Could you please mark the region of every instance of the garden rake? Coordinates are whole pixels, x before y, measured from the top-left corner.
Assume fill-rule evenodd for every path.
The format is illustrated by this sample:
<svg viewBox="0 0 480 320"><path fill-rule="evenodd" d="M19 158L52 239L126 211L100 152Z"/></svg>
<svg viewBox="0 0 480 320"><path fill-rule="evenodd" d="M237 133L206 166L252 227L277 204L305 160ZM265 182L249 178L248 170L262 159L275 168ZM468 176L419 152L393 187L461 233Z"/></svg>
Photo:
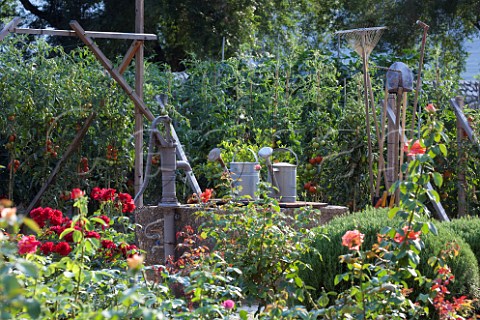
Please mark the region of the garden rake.
<svg viewBox="0 0 480 320"><path fill-rule="evenodd" d="M374 100L372 87L368 69L368 59L373 49L378 42L386 27L372 27L370 28L362 28L340 31L335 33L337 36L346 38L348 42L362 59L363 66L364 88L364 100L365 104L366 126L368 146L369 176L369 183L371 199L373 201L374 197L373 174L373 164L372 145L370 129L370 122L369 99L370 100L377 139L377 141L380 141L380 133L378 127L374 105Z"/></svg>

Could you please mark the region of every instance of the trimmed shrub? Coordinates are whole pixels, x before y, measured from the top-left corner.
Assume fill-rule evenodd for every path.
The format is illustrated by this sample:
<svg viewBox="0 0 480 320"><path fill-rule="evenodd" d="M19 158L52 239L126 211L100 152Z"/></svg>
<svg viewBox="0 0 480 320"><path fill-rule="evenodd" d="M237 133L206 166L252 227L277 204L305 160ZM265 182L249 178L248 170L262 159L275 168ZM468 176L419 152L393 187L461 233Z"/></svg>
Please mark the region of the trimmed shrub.
<svg viewBox="0 0 480 320"><path fill-rule="evenodd" d="M301 276L306 284L315 288L314 297L318 297L322 290L340 292L346 290L349 283L343 282L334 287L334 279L337 274L346 272L346 265L339 262L338 257L348 252L347 248L342 245L342 237L347 230L359 229L365 236L362 248L370 248L377 240L377 234L386 226L396 226L402 221L396 218L392 220L387 217L388 209L367 209L367 210L333 219L329 224L317 228L316 232L320 235L327 235L330 240L320 236L314 241L313 246L322 254L322 260L313 255L305 255L303 261L311 265L312 270L303 270ZM477 261L469 245L460 237L442 223L434 222L438 229L438 236L429 234L423 237L425 248L420 255L420 262L418 269L422 275L432 278L434 274L432 269L427 262L428 258L437 255L444 248L446 243L455 241L461 247L458 257L447 262L456 278L455 282L449 285L450 292L455 295L460 294L465 294L471 297L478 297L480 279ZM414 287L414 294L422 292L417 283L411 283Z"/></svg>
<svg viewBox="0 0 480 320"><path fill-rule="evenodd" d="M450 229L455 234L460 237L471 246L472 251L475 255L480 266L480 218L476 217L466 217L464 218L455 219L450 222L443 223L444 227Z"/></svg>

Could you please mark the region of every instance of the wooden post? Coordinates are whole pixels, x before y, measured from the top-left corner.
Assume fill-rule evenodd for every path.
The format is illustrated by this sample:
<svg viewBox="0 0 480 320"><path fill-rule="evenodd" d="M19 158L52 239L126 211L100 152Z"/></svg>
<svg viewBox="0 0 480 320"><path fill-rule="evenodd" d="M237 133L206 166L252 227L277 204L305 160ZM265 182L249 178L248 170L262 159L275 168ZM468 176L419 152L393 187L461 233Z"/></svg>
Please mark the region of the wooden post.
<svg viewBox="0 0 480 320"><path fill-rule="evenodd" d="M458 217L464 217L466 214L466 192L465 188L466 184L465 173L465 156L463 148L463 144L465 140L465 132L463 128L462 123L457 115L456 124L457 128L457 132L458 156L458 170L457 174L458 182L457 180L458 194ZM456 96L455 100L460 110L463 112L464 104L464 99L460 96Z"/></svg>
<svg viewBox="0 0 480 320"><path fill-rule="evenodd" d="M389 93L387 103L389 110L393 110L393 116L389 115L388 119L387 136L387 165L385 174L387 179L387 190L389 190L396 180L395 173L395 164L398 159L398 155L395 154L395 144L399 145L398 144L398 132L396 132L396 123L395 115L396 111L395 95Z"/></svg>
<svg viewBox="0 0 480 320"><path fill-rule="evenodd" d="M402 116L402 121L400 124L401 128L400 143L400 148L399 169L400 169L399 176L399 180L402 181L403 179L403 173L402 168L404 161L404 148L407 142L403 137L405 137L406 123L407 98L407 94L405 91L403 94Z"/></svg>
<svg viewBox="0 0 480 320"><path fill-rule="evenodd" d="M5 37L5 36L9 34L11 29L16 27L21 21L22 20L18 17L16 17L1 30L0 31L0 41L2 41Z"/></svg>
<svg viewBox="0 0 480 320"><path fill-rule="evenodd" d="M143 172L143 115L139 107L135 105L135 130L134 134L135 152L134 175L135 173L134 186L135 194L137 194L141 187L144 179ZM143 42L136 52L135 58L135 90L138 97L143 101L144 63L144 49ZM135 33L143 33L144 29L144 0L135 0ZM140 195L137 200L136 207L143 207L143 195Z"/></svg>
<svg viewBox="0 0 480 320"><path fill-rule="evenodd" d="M137 93L127 82L118 69L114 68L111 62L104 54L76 21L71 21L70 25L77 35L90 49L105 69L127 94L129 98L133 101L136 107L149 121L153 121L155 118L152 112L147 107ZM187 170L187 174L186 176L193 190L198 194L202 192L201 191L192 170ZM178 141L177 152L177 156L183 161L187 161L187 160L174 129L172 125L172 135ZM158 141L161 141L158 131L155 135ZM136 205L141 206L137 200ZM141 184L138 189L141 190ZM142 152L142 160L143 158L143 150Z"/></svg>

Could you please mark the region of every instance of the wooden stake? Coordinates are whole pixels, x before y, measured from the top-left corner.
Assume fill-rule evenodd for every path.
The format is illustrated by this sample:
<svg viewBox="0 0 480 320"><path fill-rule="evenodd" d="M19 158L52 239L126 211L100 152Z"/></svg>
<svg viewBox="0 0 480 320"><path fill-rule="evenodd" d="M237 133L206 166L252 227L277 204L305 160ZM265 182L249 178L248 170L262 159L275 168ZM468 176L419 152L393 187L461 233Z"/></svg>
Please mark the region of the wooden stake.
<svg viewBox="0 0 480 320"><path fill-rule="evenodd" d="M395 133L394 156L395 156L394 163L394 179L397 180L399 179L400 166L399 151L400 137L400 116L402 104L403 96L403 87L399 87L397 93L396 99L395 122ZM399 189L395 193L395 203L398 204L399 194Z"/></svg>
<svg viewBox="0 0 480 320"><path fill-rule="evenodd" d="M388 183L387 175L385 171L386 171L384 153L385 127L387 115L388 90L388 88L385 88L385 98L382 105L382 115L380 127L380 131L379 150L379 154L378 171L376 183L376 196L379 197L381 178L383 174L386 191L389 188Z"/></svg>
<svg viewBox="0 0 480 320"><path fill-rule="evenodd" d="M143 166L143 116L140 109L137 105L135 108L135 130L134 134L135 146L135 162L134 166L135 176L134 186L135 194L137 194L141 187L144 181ZM140 100L143 102L144 63L144 48L142 42L137 51L135 57L135 90ZM135 32L139 33L143 33L144 29L144 0L135 0L135 10L136 14L135 19ZM137 198L136 207L143 207L143 194ZM177 143L180 144L180 143L177 139Z"/></svg>
<svg viewBox="0 0 480 320"><path fill-rule="evenodd" d="M415 131L415 124L417 116L418 97L422 87L421 76L423 64L425 48L427 34L429 26L419 20L415 22L423 28L423 33L420 51L420 57L418 70L417 75L417 79L415 92L413 106L413 111L411 127L410 139L412 139Z"/></svg>
<svg viewBox="0 0 480 320"><path fill-rule="evenodd" d="M369 179L370 203L373 203L374 194L373 177L373 160L371 134L370 125L371 125L369 113L369 109L368 86L368 65L367 67L368 62L366 53L364 51L362 58L363 62L364 90L364 98L365 108L366 124L367 142L368 152L369 174Z"/></svg>
<svg viewBox="0 0 480 320"><path fill-rule="evenodd" d="M466 192L465 188L466 184L465 171L465 162L463 144L465 140L465 132L462 125L461 121L457 115L456 124L457 128L457 132L456 136L457 138L458 154L458 171L457 175L458 199L458 217L464 217L466 214ZM463 97L459 96L455 98L455 100L459 108L463 114L464 102Z"/></svg>
<svg viewBox="0 0 480 320"><path fill-rule="evenodd" d="M395 160L399 158L395 153L394 147L396 142L398 145L398 138L395 132L396 127L395 110L395 97L392 93L388 95L387 104L388 127L387 132L387 166L386 170L387 184L387 190L389 190L397 178L394 176Z"/></svg>
<svg viewBox="0 0 480 320"><path fill-rule="evenodd" d="M26 211L28 215L35 205L36 206L43 194L47 189L54 179L60 170L63 164L71 155L78 147L80 143L83 139L96 115L96 113L92 113L86 120L81 128L77 133L74 139L60 159L57 163L54 169L44 184L30 204Z"/></svg>
<svg viewBox="0 0 480 320"><path fill-rule="evenodd" d="M71 21L70 25L77 34L80 39L87 45L94 54L105 69L127 94L129 97L145 116L149 121L153 121L155 117L151 111L147 108L143 101L130 86L120 73L115 69L110 61L103 53L95 44L91 38L86 35L82 27L75 21Z"/></svg>
<svg viewBox="0 0 480 320"><path fill-rule="evenodd" d="M402 167L404 160L404 149L406 141L404 139L405 135L406 119L407 97L407 95L406 91L403 95L402 117L401 129L400 144L400 155L399 170L400 168L399 176L399 180L402 181L403 179L403 174Z"/></svg>

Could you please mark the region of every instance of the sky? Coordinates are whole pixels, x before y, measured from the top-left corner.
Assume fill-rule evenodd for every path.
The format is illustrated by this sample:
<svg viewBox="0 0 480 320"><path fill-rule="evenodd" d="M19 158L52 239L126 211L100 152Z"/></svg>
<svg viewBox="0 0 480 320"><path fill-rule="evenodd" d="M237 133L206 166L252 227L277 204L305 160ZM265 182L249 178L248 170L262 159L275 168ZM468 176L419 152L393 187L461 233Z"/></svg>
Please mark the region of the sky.
<svg viewBox="0 0 480 320"><path fill-rule="evenodd" d="M471 41L467 42L466 49L470 54L469 58L467 59L466 66L466 71L462 75L463 80L475 80L473 76L480 76L480 36Z"/></svg>

